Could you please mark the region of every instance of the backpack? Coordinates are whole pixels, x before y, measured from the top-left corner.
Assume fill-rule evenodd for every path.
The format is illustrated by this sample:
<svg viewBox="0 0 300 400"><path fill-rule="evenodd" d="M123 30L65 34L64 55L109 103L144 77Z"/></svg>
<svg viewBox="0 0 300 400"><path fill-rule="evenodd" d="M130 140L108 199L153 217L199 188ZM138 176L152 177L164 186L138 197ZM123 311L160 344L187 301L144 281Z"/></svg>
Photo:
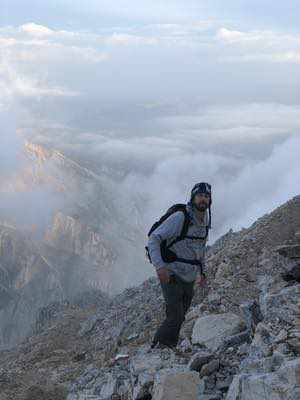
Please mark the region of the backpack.
<svg viewBox="0 0 300 400"><path fill-rule="evenodd" d="M189 215L186 209L186 204L180 203L176 203L169 208L166 213L161 216L161 218L152 225L147 235L149 237L155 229L159 227L170 215L178 211L182 211L185 217L182 229L180 235L173 240L168 246L166 245L167 241L165 240L162 241L160 247L161 251L161 255L164 262L173 262L177 260L182 260L177 257L175 253L168 248L168 247L172 246L175 242L179 241L185 238L190 224L191 224L191 220ZM145 246L146 256L149 262L152 263L151 258L149 252L148 246Z"/></svg>

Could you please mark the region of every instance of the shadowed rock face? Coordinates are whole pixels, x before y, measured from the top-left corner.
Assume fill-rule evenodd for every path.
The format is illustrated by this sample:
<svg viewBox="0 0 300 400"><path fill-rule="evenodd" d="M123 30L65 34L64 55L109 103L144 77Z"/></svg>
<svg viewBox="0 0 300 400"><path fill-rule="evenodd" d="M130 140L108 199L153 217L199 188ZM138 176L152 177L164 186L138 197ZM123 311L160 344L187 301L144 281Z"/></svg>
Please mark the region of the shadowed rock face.
<svg viewBox="0 0 300 400"><path fill-rule="evenodd" d="M177 352L165 348L149 350L150 341L157 327L164 317L164 301L157 277L152 277L138 286L129 288L109 299L90 290L70 302L52 304L39 313L38 328L35 334L13 349L1 352L0 391L4 400L20 400L32 398L38 394L45 397L55 393L63 399L74 400L87 398L100 399L130 399L134 400L176 397L194 399L237 400L262 399L295 400L299 398L300 327L299 322L299 284L296 279L287 281L281 276L291 261L276 251L277 245L295 245L295 234L299 229L300 195L262 218L250 227L239 232L231 232L210 248L207 259L208 279L209 286L205 289L196 289L192 304L181 331L181 343ZM278 231L279 221L290 221L291 228ZM52 261L57 257L66 257L66 253L57 252ZM213 346L208 332L209 328L213 330ZM193 336L198 338L193 344Z"/></svg>
<svg viewBox="0 0 300 400"><path fill-rule="evenodd" d="M108 266L103 263L103 267L93 271L94 265L87 264L87 256L82 251L82 256L74 251L67 251L51 246L45 242L37 242L31 239L29 235L18 231L12 227L0 225L0 328L0 346L9 346L19 341L36 330L36 320L40 312L50 304L57 304L72 300L82 293L94 290L101 293L109 290L109 275Z"/></svg>
<svg viewBox="0 0 300 400"><path fill-rule="evenodd" d="M63 288L60 281L59 272L47 262L39 248L30 238L15 230L6 226L0 226L0 255L1 277L1 288L0 295L1 299L0 320L1 331L0 332L0 345L10 345L24 338L24 336L32 332L31 325L34 321L38 308L54 300L62 300L64 296Z"/></svg>

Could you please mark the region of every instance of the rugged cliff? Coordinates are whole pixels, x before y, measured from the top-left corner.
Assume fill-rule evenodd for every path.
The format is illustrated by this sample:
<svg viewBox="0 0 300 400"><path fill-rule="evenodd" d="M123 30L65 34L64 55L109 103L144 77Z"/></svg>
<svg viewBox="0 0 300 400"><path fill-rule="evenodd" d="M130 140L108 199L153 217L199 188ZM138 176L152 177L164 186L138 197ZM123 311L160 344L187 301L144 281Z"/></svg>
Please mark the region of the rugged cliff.
<svg viewBox="0 0 300 400"><path fill-rule="evenodd" d="M134 208L129 204L127 210L121 209L116 200L116 184L106 172L99 175L58 151L27 142L24 149L23 157L18 169L1 181L0 188L1 203L0 212L0 287L1 297L0 330L0 346L8 346L22 339L34 329L34 321L40 309L55 301L69 300L89 289L103 291L109 295L119 292L133 282L142 282L149 273L149 269L143 268L146 264L143 253L139 248L143 248L143 235L135 214L133 219L127 211Z"/></svg>
<svg viewBox="0 0 300 400"><path fill-rule="evenodd" d="M2 363L0 377L1 400L20 399L54 399L81 400L89 398L94 400L119 399L152 399L251 400L298 400L300 383L300 322L299 318L300 218L300 195L258 220L250 227L239 232L230 231L209 248L207 264L209 272L208 287L204 290L198 288L181 331L181 340L178 350L160 349L149 350L150 339L164 316L163 300L158 279L154 277L111 298L102 297L99 292L93 292L66 304L55 304L44 313L48 318L39 318L39 334L34 335L13 349L0 353Z"/></svg>

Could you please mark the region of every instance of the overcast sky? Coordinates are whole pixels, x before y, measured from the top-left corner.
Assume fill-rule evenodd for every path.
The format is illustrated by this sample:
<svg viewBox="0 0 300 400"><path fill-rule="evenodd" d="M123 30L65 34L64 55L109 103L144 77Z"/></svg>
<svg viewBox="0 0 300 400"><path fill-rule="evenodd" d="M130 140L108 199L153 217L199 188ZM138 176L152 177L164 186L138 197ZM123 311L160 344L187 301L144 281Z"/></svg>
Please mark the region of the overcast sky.
<svg viewBox="0 0 300 400"><path fill-rule="evenodd" d="M151 200L146 212L148 223L172 202L185 200L192 185L197 181L208 180L213 184L215 196L215 236L230 228L245 226L300 191L298 154L299 150L300 102L300 7L295 1L273 2L264 0L238 1L176 1L135 1L70 0L52 1L0 0L0 108L5 121L2 126L0 155L2 159L12 145L12 127L16 119L23 135L80 157L125 170L125 177L120 186L127 193L139 193Z"/></svg>

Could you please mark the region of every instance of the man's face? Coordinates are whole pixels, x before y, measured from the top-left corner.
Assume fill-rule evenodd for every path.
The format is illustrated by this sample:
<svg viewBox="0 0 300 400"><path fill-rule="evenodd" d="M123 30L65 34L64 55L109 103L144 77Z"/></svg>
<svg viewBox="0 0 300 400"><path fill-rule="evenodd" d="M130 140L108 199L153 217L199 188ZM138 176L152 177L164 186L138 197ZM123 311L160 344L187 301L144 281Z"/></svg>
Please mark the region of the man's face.
<svg viewBox="0 0 300 400"><path fill-rule="evenodd" d="M194 197L193 202L196 208L200 211L204 211L209 205L210 199L210 195L207 193L197 193Z"/></svg>

